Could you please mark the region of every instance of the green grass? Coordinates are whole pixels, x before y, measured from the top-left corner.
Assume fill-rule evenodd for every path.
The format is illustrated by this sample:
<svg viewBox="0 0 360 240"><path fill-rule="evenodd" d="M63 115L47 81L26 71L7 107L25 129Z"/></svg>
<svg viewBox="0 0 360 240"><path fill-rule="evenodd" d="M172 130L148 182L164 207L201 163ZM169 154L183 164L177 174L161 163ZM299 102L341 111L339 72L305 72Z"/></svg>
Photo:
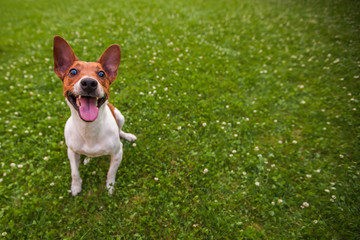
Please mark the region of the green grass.
<svg viewBox="0 0 360 240"><path fill-rule="evenodd" d="M70 1L35 1L1 0L0 5L0 160L0 231L5 239L317 239L360 239L360 123L359 119L360 105L360 5L358 1L216 0L101 1L85 0L75 4ZM117 79L112 86L111 101L126 117L124 130L138 135L136 145L124 141L124 157L118 172L115 194L111 196L106 192L105 181L110 157L97 158L79 168L83 181L83 192L75 198L70 195L71 174L62 130L70 113L62 95L62 84L53 71L52 40L54 35L60 35L68 41L81 60L96 61L109 44L118 43L122 49L122 61Z"/></svg>

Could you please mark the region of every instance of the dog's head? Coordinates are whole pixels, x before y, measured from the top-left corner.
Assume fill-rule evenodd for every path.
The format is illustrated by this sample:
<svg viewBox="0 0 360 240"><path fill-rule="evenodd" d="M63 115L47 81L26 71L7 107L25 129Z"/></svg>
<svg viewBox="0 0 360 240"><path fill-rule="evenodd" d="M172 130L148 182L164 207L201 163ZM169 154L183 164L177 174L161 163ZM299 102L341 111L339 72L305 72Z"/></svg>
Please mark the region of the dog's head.
<svg viewBox="0 0 360 240"><path fill-rule="evenodd" d="M54 63L54 70L57 75L63 82L63 94L70 104L79 114L82 120L89 122L95 121L98 115L99 108L101 108L108 98L110 85L116 78L119 64L120 64L121 52L119 45L112 45L106 49L97 62L90 62L78 61L78 59L69 45L64 39L59 36L55 36L54 39L53 51Z"/></svg>

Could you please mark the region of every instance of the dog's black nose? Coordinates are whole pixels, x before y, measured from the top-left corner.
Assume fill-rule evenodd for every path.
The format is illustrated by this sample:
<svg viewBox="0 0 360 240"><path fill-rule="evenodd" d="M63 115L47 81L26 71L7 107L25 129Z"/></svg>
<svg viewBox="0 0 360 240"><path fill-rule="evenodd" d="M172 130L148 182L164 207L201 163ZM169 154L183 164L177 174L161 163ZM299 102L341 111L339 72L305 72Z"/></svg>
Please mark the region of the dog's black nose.
<svg viewBox="0 0 360 240"><path fill-rule="evenodd" d="M96 80L89 78L84 78L86 79L82 79L80 83L81 87L84 91L89 93L90 92L95 91L98 85L98 82Z"/></svg>

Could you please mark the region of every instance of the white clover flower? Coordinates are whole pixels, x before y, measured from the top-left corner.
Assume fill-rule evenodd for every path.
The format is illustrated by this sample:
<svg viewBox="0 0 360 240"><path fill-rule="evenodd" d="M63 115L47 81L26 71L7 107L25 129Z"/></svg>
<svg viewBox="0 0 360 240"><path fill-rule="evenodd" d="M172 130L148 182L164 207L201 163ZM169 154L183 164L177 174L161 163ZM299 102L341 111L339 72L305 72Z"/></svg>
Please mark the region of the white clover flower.
<svg viewBox="0 0 360 240"><path fill-rule="evenodd" d="M313 176L309 174L306 175L307 178L311 178Z"/></svg>
<svg viewBox="0 0 360 240"><path fill-rule="evenodd" d="M182 127L180 126L176 129L181 130Z"/></svg>
<svg viewBox="0 0 360 240"><path fill-rule="evenodd" d="M306 104L306 101L302 100L301 103L302 104Z"/></svg>
<svg viewBox="0 0 360 240"><path fill-rule="evenodd" d="M56 183L52 182L51 181L50 186L54 186L55 184Z"/></svg>
<svg viewBox="0 0 360 240"><path fill-rule="evenodd" d="M304 202L302 206L307 207L311 206L310 205L309 203L305 202Z"/></svg>
<svg viewBox="0 0 360 240"><path fill-rule="evenodd" d="M255 184L257 186L261 185L260 184L260 183L256 181Z"/></svg>
<svg viewBox="0 0 360 240"><path fill-rule="evenodd" d="M4 181L2 180L4 179L0 178L0 182Z"/></svg>
<svg viewBox="0 0 360 240"><path fill-rule="evenodd" d="M241 173L244 175L245 177L247 174L245 171Z"/></svg>
<svg viewBox="0 0 360 240"><path fill-rule="evenodd" d="M15 163L11 163L10 165L11 167L15 167L17 165Z"/></svg>
<svg viewBox="0 0 360 240"><path fill-rule="evenodd" d="M336 198L336 196L335 195L330 196L333 197L331 198L335 200Z"/></svg>
<svg viewBox="0 0 360 240"><path fill-rule="evenodd" d="M318 220L316 220L312 221L316 224L318 223Z"/></svg>
<svg viewBox="0 0 360 240"><path fill-rule="evenodd" d="M206 167L203 171L204 175L205 174L209 171L208 170Z"/></svg>
<svg viewBox="0 0 360 240"><path fill-rule="evenodd" d="M292 141L293 144L297 144L297 141L295 140Z"/></svg>
<svg viewBox="0 0 360 240"><path fill-rule="evenodd" d="M7 234L7 232L2 232L2 236L6 236Z"/></svg>
<svg viewBox="0 0 360 240"><path fill-rule="evenodd" d="M272 201L271 204L274 205L275 205L275 202Z"/></svg>
<svg viewBox="0 0 360 240"><path fill-rule="evenodd" d="M153 179L156 181L160 180L156 177Z"/></svg>
<svg viewBox="0 0 360 240"><path fill-rule="evenodd" d="M279 140L278 143L281 144L284 142L281 140Z"/></svg>
<svg viewBox="0 0 360 240"><path fill-rule="evenodd" d="M259 147L257 145L254 149L255 151L259 151Z"/></svg>
<svg viewBox="0 0 360 240"><path fill-rule="evenodd" d="M46 156L42 159L46 161L48 160L48 157Z"/></svg>
<svg viewBox="0 0 360 240"><path fill-rule="evenodd" d="M284 202L283 201L282 199L278 199L278 203L280 204Z"/></svg>
<svg viewBox="0 0 360 240"><path fill-rule="evenodd" d="M136 143L133 143L132 146L135 147L136 147Z"/></svg>
<svg viewBox="0 0 360 240"><path fill-rule="evenodd" d="M96 175L96 171L94 171L93 170L92 175Z"/></svg>
<svg viewBox="0 0 360 240"><path fill-rule="evenodd" d="M340 154L339 156L340 158L344 158L344 155Z"/></svg>
<svg viewBox="0 0 360 240"><path fill-rule="evenodd" d="M204 127L208 124L204 122L205 123L202 123L203 128Z"/></svg>
<svg viewBox="0 0 360 240"><path fill-rule="evenodd" d="M328 189L323 190L328 193L330 193L330 190Z"/></svg>
<svg viewBox="0 0 360 240"><path fill-rule="evenodd" d="M229 154L229 157L233 157L233 154Z"/></svg>
<svg viewBox="0 0 360 240"><path fill-rule="evenodd" d="M232 150L232 153L236 153L237 151L236 150Z"/></svg>
<svg viewBox="0 0 360 240"><path fill-rule="evenodd" d="M22 164L18 164L17 167L19 168L23 168L23 165Z"/></svg>

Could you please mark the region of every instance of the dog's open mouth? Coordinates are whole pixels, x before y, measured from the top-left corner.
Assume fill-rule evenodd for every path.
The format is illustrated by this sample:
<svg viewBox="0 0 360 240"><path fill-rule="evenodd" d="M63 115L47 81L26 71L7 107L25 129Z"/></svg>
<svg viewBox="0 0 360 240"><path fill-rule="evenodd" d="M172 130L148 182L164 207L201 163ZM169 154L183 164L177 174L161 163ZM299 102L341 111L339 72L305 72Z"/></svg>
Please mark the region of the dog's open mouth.
<svg viewBox="0 0 360 240"><path fill-rule="evenodd" d="M95 121L98 115L99 108L105 103L106 99L106 93L104 97L100 98L92 96L84 96L80 95L76 96L69 91L68 93L67 91L67 97L69 101L74 107L78 112L82 120L89 122Z"/></svg>

